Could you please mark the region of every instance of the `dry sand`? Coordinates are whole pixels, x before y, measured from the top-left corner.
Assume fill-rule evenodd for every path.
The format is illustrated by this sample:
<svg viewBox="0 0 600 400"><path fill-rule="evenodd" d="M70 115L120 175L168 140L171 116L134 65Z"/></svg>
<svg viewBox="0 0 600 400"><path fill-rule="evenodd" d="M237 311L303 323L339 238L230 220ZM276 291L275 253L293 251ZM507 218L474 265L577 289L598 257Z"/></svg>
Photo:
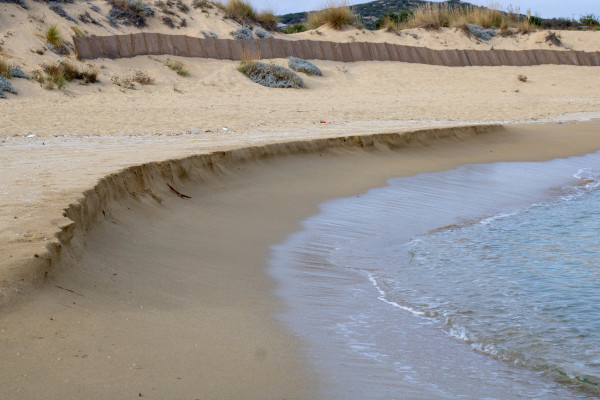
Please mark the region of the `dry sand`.
<svg viewBox="0 0 600 400"><path fill-rule="evenodd" d="M254 84L237 72L235 62L182 58L192 76L180 77L164 66L165 56L72 63L99 68L99 84L81 86L71 82L65 90L44 90L35 81L11 80L20 94L0 101L0 364L0 398L128 398L139 396L162 398L309 398L320 382L306 366L301 344L271 317L283 306L271 295L274 283L264 273L269 245L296 229L299 221L315 212L318 202L384 184L386 178L454 167L464 163L519 160L541 160L599 150L599 122L558 125L538 124L600 117L600 80L597 68L564 66L451 68L387 62L344 63L316 61L325 77L306 77L307 90L272 90ZM0 4L1 55L29 72L60 57L48 51L41 56L34 51L43 47L41 33L53 21L66 33L72 25L35 1L28 12L13 4ZM418 41L408 34L321 30L285 38L383 41L436 48L549 48L539 40L544 32L479 44L452 30L434 33L417 30ZM459 130L441 141L430 139L391 151L381 144L376 152L350 148L324 151L314 139L496 122L533 124L475 135ZM238 158L251 157L247 163L223 162L219 157L150 163L237 148L295 141L309 140L301 146L271 147L281 152L279 157L254 159L255 151L236 152ZM200 36L201 29L227 36L238 25L210 9L208 15L196 9L178 34ZM600 51L599 32L560 32L565 45L576 50ZM155 84L128 91L111 83L113 77L131 74L138 69L154 77ZM80 24L90 34L129 33L136 29ZM63 6L72 16L89 9L85 2ZM100 179L132 165L151 163L103 181L93 189ZM63 211L87 190L85 208L72 207L64 217ZM172 32L155 18L146 32ZM192 199L179 199L165 184L173 184ZM526 83L516 80L519 73L529 77ZM107 12L106 2L93 2Z"/></svg>

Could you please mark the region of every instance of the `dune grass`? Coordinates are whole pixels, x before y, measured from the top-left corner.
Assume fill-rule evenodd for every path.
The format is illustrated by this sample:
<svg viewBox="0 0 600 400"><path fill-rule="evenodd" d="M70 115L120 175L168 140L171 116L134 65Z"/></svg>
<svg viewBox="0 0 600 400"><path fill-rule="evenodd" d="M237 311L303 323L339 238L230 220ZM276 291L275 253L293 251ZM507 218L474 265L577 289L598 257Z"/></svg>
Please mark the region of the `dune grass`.
<svg viewBox="0 0 600 400"><path fill-rule="evenodd" d="M459 6L446 3L444 4L437 4L429 3L418 7L405 19L397 21L389 21L383 28L394 30L413 28L423 28L431 30L438 30L444 27L465 27L470 24L476 25L486 28L492 28L503 29L514 28L521 31L528 31L531 29L530 18L520 14L519 8L510 7L506 12L502 11L499 3L491 3L486 7L470 6Z"/></svg>
<svg viewBox="0 0 600 400"><path fill-rule="evenodd" d="M51 24L46 30L44 36L46 42L57 48L63 47L64 43L64 39L61 34L56 24Z"/></svg>
<svg viewBox="0 0 600 400"><path fill-rule="evenodd" d="M167 59L166 63L165 61L165 66L174 71L180 76L185 77L189 76L190 74L183 63L179 61L175 61L170 59Z"/></svg>
<svg viewBox="0 0 600 400"><path fill-rule="evenodd" d="M348 2L344 0L329 0L326 4L325 8L319 11L312 12L308 14L308 26L312 29L314 29L324 25L328 25L335 29L340 30L347 25L354 25L356 20L356 16L348 4Z"/></svg>
<svg viewBox="0 0 600 400"><path fill-rule="evenodd" d="M11 77L11 65L5 60L6 59L0 58L0 76L2 76L6 78L6 79L10 79Z"/></svg>
<svg viewBox="0 0 600 400"><path fill-rule="evenodd" d="M73 80L83 80L84 84L97 82L98 70L93 69L82 71L69 62L63 61L55 63L42 65L42 70L46 75L38 74L37 80L47 89L51 89L55 86L60 89L64 88L67 84L69 82Z"/></svg>

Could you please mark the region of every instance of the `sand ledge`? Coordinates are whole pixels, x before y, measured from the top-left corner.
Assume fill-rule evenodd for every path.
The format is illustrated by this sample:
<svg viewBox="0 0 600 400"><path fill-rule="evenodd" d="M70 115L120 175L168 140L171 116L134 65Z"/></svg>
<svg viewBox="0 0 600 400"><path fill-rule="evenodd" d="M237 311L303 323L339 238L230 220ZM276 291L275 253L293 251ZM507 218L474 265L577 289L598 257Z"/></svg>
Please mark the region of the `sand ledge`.
<svg viewBox="0 0 600 400"><path fill-rule="evenodd" d="M168 184L175 188L180 186L184 180L202 181L209 174L218 174L221 168L230 167L270 157L307 153L316 153L327 149L346 148L374 149L380 147L391 149L419 145L429 145L438 140L451 137L463 140L475 135L503 130L502 125L477 125L463 127L428 129L403 133L388 133L296 141L233 149L158 162L151 162L129 167L100 179L94 187L83 192L82 197L67 207L63 215L70 221L60 226L60 230L52 235L56 237L46 245L47 254L37 254L25 265L4 267L0 265L3 281L0 300L0 309L6 307L17 294L50 278L63 253L67 251L74 255L79 253L85 245L85 235L97 221L107 218L112 203L127 197L139 200L161 202L164 196L175 194Z"/></svg>

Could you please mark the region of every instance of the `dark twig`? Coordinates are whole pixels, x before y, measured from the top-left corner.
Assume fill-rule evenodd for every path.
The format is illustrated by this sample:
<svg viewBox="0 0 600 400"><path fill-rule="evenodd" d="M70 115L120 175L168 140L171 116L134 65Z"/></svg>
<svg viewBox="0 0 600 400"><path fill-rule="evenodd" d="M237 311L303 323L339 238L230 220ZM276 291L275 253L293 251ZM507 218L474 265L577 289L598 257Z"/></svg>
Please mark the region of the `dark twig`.
<svg viewBox="0 0 600 400"><path fill-rule="evenodd" d="M86 297L85 296L70 289L69 289L56 285L57 288L73 293L82 297Z"/></svg>
<svg viewBox="0 0 600 400"><path fill-rule="evenodd" d="M186 195L181 193L171 186L171 185L167 183L167 185L175 194L181 198L186 199L188 199L192 197Z"/></svg>

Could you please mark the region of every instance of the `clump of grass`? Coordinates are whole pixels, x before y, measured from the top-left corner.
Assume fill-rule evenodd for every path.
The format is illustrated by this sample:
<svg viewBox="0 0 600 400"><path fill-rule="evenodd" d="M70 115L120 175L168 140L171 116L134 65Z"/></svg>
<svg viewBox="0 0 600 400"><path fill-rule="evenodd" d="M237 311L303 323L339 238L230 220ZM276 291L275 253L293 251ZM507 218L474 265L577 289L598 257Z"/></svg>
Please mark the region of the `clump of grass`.
<svg viewBox="0 0 600 400"><path fill-rule="evenodd" d="M54 24L49 26L45 32L44 39L45 37L46 42L57 48L60 48L64 46L64 40L56 24Z"/></svg>
<svg viewBox="0 0 600 400"><path fill-rule="evenodd" d="M303 59L298 58L294 57L289 57L288 66L293 70L298 72L302 72L310 76L313 75L318 76L322 76L322 71L315 65Z"/></svg>
<svg viewBox="0 0 600 400"><path fill-rule="evenodd" d="M328 0L324 9L319 11L308 13L308 24L310 28L314 29L324 25L328 25L335 29L339 30L348 25L353 25L356 19L356 16L346 1Z"/></svg>
<svg viewBox="0 0 600 400"><path fill-rule="evenodd" d="M175 61L169 59L165 62L165 66L174 71L179 75L185 77L189 76L190 74L183 63L179 61Z"/></svg>
<svg viewBox="0 0 600 400"><path fill-rule="evenodd" d="M154 10L141 0L108 0L112 7L109 13L109 17L126 25L133 25L137 27L142 27L146 26L146 17L154 15Z"/></svg>
<svg viewBox="0 0 600 400"><path fill-rule="evenodd" d="M0 57L0 76L2 76L5 78L9 79L11 76L11 70L12 66L4 59Z"/></svg>
<svg viewBox="0 0 600 400"><path fill-rule="evenodd" d="M406 10L396 13L392 12L385 15L377 20L373 27L375 30L384 29L387 31L391 31L398 30L402 24L406 23L412 12L411 10Z"/></svg>
<svg viewBox="0 0 600 400"><path fill-rule="evenodd" d="M228 17L240 23L247 23L256 20L256 13L252 6L248 3L243 0L228 0L226 4L222 7Z"/></svg>
<svg viewBox="0 0 600 400"><path fill-rule="evenodd" d="M300 23L296 23L280 31L285 34L291 34L303 32L307 30L308 28L304 25Z"/></svg>
<svg viewBox="0 0 600 400"><path fill-rule="evenodd" d="M200 8L201 10L213 8L213 5L207 0L193 0L192 5L193 8L196 9Z"/></svg>
<svg viewBox="0 0 600 400"><path fill-rule="evenodd" d="M438 30L444 27L464 27L470 24L476 25L486 29L493 28L505 30L509 28L516 28L521 31L528 31L531 27L528 16L521 15L518 8L509 7L508 12L503 12L498 3L490 3L489 7L470 6L465 6L458 3L447 2L442 4L432 3L427 3L416 8L408 18L393 29L418 28L423 28L431 30Z"/></svg>
<svg viewBox="0 0 600 400"><path fill-rule="evenodd" d="M142 85L150 85L154 83L154 79L151 77L146 73L142 71L135 71L133 75L133 81L138 83Z"/></svg>
<svg viewBox="0 0 600 400"><path fill-rule="evenodd" d="M527 78L528 79L526 75L520 74L519 74L517 78L519 81L523 82L527 82Z"/></svg>
<svg viewBox="0 0 600 400"><path fill-rule="evenodd" d="M260 62L249 60L251 61L242 61L237 69L253 81L267 87L276 88L300 88L304 87L304 81L295 73L291 70L274 64L267 64Z"/></svg>
<svg viewBox="0 0 600 400"><path fill-rule="evenodd" d="M34 72L33 78L42 84L44 88L50 89L54 88L54 85L60 89L64 88L68 82L75 80L82 80L84 84L93 83L98 82L97 78L98 70L92 69L82 71L72 64L68 62L59 61L61 62L49 64L44 64L41 66L42 70Z"/></svg>
<svg viewBox="0 0 600 400"><path fill-rule="evenodd" d="M272 11L271 11L266 10L261 12L256 15L256 21L264 27L265 29L270 30L276 30L277 28L278 19Z"/></svg>

